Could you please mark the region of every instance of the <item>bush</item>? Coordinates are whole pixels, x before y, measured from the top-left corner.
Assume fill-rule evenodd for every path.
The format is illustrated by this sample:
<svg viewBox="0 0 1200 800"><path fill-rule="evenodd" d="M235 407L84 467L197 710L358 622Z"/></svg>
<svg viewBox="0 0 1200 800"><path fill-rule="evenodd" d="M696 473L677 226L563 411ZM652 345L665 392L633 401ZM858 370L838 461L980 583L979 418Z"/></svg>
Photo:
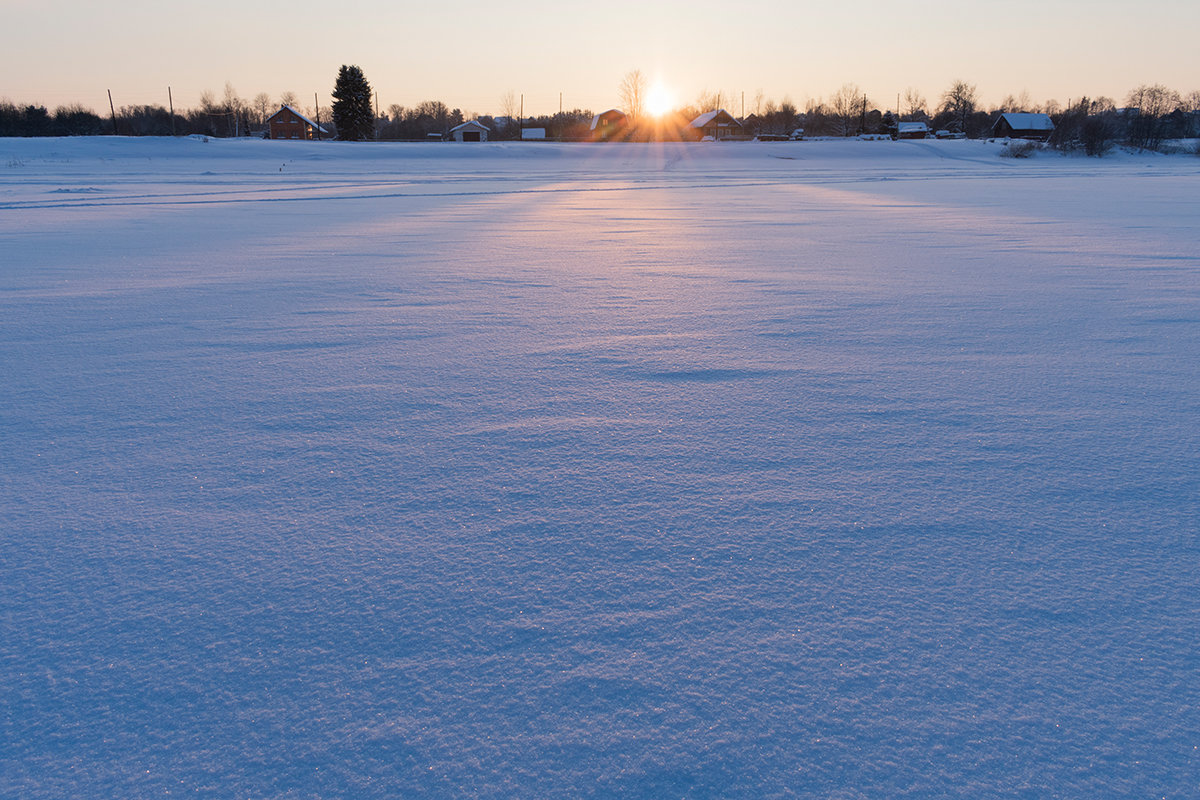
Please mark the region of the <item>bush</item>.
<svg viewBox="0 0 1200 800"><path fill-rule="evenodd" d="M1018 140L1007 143L1001 150L999 156L1007 158L1029 158L1040 148L1035 142L1024 140Z"/></svg>

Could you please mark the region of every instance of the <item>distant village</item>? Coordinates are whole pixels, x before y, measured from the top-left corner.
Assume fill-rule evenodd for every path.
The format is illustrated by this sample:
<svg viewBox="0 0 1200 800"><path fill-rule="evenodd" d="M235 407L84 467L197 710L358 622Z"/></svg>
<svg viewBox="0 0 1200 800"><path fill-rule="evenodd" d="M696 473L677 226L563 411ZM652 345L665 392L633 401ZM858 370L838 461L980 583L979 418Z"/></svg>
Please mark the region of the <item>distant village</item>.
<svg viewBox="0 0 1200 800"><path fill-rule="evenodd" d="M465 114L438 101L427 101L410 108L394 105L380 111L377 97L358 71L360 84L349 101L335 99L346 90L335 84L333 106L303 106L291 92L274 99L263 93L244 101L228 83L222 99L206 91L199 108L184 110L154 106L117 106L111 102L107 117L80 106L61 107L52 112L41 106L19 106L0 100L0 136L79 136L83 135L256 137L283 140L349 139L404 142L427 141L466 143L498 141L617 142L662 141L790 141L829 137L924 139L998 138L1024 140L1098 156L1115 144L1158 150L1168 142L1200 138L1200 90L1185 96L1159 85L1137 87L1120 106L1110 98L1080 98L1062 106L1053 100L1037 106L1026 97L1008 97L995 108L982 109L972 85L956 80L932 106L911 88L891 108L881 109L850 83L826 100L810 101L802 111L787 100L777 103L757 96L747 112L745 98L706 92L694 104L654 116L644 110L645 81L637 70L627 75L620 88L620 106L601 111L574 109L541 116L523 116L511 92L499 102L506 113L491 115ZM361 106L353 124L338 118L338 103L353 102Z"/></svg>

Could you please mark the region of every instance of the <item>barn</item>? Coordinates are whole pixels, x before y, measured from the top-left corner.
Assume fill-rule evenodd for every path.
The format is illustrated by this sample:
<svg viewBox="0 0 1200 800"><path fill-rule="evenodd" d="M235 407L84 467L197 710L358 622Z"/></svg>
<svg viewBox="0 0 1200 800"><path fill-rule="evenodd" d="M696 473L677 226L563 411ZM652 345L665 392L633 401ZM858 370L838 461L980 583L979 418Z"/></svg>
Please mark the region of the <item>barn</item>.
<svg viewBox="0 0 1200 800"><path fill-rule="evenodd" d="M1048 139L1053 132L1055 127L1049 115L1042 113L1002 113L993 126L992 135L998 138L1018 138L1044 141Z"/></svg>
<svg viewBox="0 0 1200 800"><path fill-rule="evenodd" d="M291 106L285 105L268 119L268 138L273 139L296 139L309 140L330 133Z"/></svg>
<svg viewBox="0 0 1200 800"><path fill-rule="evenodd" d="M450 130L449 134L452 139L457 142L486 142L491 129L476 120L472 120L454 127Z"/></svg>
<svg viewBox="0 0 1200 800"><path fill-rule="evenodd" d="M618 109L609 109L593 117L590 127L592 138L599 140L607 140L618 136L624 132L628 124L628 117Z"/></svg>

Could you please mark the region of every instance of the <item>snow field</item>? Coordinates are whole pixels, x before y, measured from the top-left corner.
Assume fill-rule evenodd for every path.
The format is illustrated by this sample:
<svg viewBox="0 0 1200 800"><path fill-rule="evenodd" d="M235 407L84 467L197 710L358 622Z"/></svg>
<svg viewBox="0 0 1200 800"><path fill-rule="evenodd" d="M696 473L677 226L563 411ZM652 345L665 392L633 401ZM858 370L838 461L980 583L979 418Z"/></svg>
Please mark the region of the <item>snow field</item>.
<svg viewBox="0 0 1200 800"><path fill-rule="evenodd" d="M1191 797L1200 789L1200 693L1197 689L1200 353L1200 162L1184 157L999 159L999 146L972 142L815 142L692 146L416 145L106 140L0 141L0 442L0 794L16 796L413 797Z"/></svg>

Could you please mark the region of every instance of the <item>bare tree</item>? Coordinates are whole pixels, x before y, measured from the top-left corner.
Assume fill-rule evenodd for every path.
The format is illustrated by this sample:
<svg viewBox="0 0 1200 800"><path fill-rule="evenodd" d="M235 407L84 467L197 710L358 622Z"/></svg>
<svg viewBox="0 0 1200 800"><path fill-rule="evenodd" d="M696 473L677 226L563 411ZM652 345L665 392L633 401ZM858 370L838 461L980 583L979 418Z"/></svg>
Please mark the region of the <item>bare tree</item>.
<svg viewBox="0 0 1200 800"><path fill-rule="evenodd" d="M515 130L519 124L517 118L520 113L520 104L515 92L509 89L500 99L500 116L507 118L504 135L515 135L515 133L509 133L510 129Z"/></svg>
<svg viewBox="0 0 1200 800"><path fill-rule="evenodd" d="M226 108L232 110L236 110L240 109L243 103L232 83L227 81L224 88L223 99Z"/></svg>
<svg viewBox="0 0 1200 800"><path fill-rule="evenodd" d="M1181 106L1183 100L1178 93L1157 84L1151 86L1143 85L1132 91L1127 100L1127 107L1135 112L1129 127L1129 144L1148 149L1157 149L1163 139L1166 127L1164 117Z"/></svg>
<svg viewBox="0 0 1200 800"><path fill-rule="evenodd" d="M1191 137L1196 137L1200 132L1200 90L1193 90L1182 98L1182 110L1188 114L1187 131L1187 135ZM1200 148L1196 151L1200 154Z"/></svg>
<svg viewBox="0 0 1200 800"><path fill-rule="evenodd" d="M214 94L211 90L206 89L200 95L200 115L203 120L202 124L204 132L210 135L217 136L225 135L225 123L226 112L224 106L217 101Z"/></svg>
<svg viewBox="0 0 1200 800"><path fill-rule="evenodd" d="M828 135L834 133L836 129L840 128L840 124L833 120L830 108L819 98L815 99L807 98L804 113L804 127L807 135Z"/></svg>
<svg viewBox="0 0 1200 800"><path fill-rule="evenodd" d="M976 93L976 87L961 80L955 80L942 96L940 113L948 115L960 132L966 133L969 119L975 111L978 104Z"/></svg>
<svg viewBox="0 0 1200 800"><path fill-rule="evenodd" d="M1011 94L1005 96L997 110L1004 113L1013 112L1028 112L1034 109L1035 107L1031 100L1027 90L1023 90L1018 97Z"/></svg>
<svg viewBox="0 0 1200 800"><path fill-rule="evenodd" d="M1168 89L1164 86L1157 84L1150 86L1142 85L1131 92L1127 101L1127 106L1136 109L1140 114L1159 117L1170 113L1181 105L1182 99L1178 93Z"/></svg>
<svg viewBox="0 0 1200 800"><path fill-rule="evenodd" d="M766 103L760 115L762 120L762 132L777 135L784 135L789 134L796 128L797 110L789 97L785 97L781 103L777 104L772 100Z"/></svg>
<svg viewBox="0 0 1200 800"><path fill-rule="evenodd" d="M252 106L257 115L257 124L263 125L270 114L272 107L270 96L264 92L260 92L254 98L252 102Z"/></svg>
<svg viewBox="0 0 1200 800"><path fill-rule="evenodd" d="M912 87L908 87L905 91L904 96L904 106L906 110L904 116L907 121L919 121L925 119L928 115L926 99L921 95L919 91Z"/></svg>
<svg viewBox="0 0 1200 800"><path fill-rule="evenodd" d="M625 111L631 119L636 120L642 116L646 97L648 81L639 69L635 69L625 74L618 88L621 104Z"/></svg>
<svg viewBox="0 0 1200 800"><path fill-rule="evenodd" d="M725 95L719 90L715 91L703 90L698 95L695 104L701 113L717 110L723 108L725 100Z"/></svg>
<svg viewBox="0 0 1200 800"><path fill-rule="evenodd" d="M295 93L291 91L286 91L281 94L279 100L281 105L286 105L297 109L299 101Z"/></svg>
<svg viewBox="0 0 1200 800"><path fill-rule="evenodd" d="M852 83L846 83L831 98L829 104L832 113L840 127L840 135L850 136L861 128L862 119L866 112L867 99L858 86Z"/></svg>
<svg viewBox="0 0 1200 800"><path fill-rule="evenodd" d="M245 132L247 117L247 104L240 97L231 82L227 81L224 88L223 99L223 104L226 115L228 135L234 136Z"/></svg>

